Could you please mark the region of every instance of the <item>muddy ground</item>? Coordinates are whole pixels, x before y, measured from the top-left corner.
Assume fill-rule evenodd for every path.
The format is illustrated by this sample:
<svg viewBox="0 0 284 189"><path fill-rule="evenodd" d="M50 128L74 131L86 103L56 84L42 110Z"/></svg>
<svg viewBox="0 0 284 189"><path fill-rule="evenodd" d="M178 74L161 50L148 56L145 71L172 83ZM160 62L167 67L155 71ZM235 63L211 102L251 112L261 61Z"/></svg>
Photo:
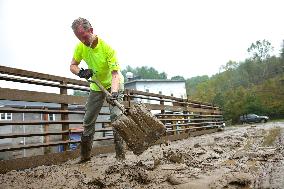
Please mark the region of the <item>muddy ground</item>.
<svg viewBox="0 0 284 189"><path fill-rule="evenodd" d="M45 188L66 189L72 188L76 189L95 188L142 189L142 188L183 189L200 188L204 189L209 188L284 188L284 149L283 145L284 137L284 122L273 122L264 124L245 125L227 128L221 132L190 138L180 141L172 142L168 145L156 146L152 147L139 156L135 156L132 152L127 152L127 159L123 162L115 161L114 154L110 154L93 157L91 161L83 165L76 165L73 161L69 161L61 165L47 166L41 166L36 168L19 171L12 171L8 173L0 175L0 188L6 189L11 188Z"/></svg>

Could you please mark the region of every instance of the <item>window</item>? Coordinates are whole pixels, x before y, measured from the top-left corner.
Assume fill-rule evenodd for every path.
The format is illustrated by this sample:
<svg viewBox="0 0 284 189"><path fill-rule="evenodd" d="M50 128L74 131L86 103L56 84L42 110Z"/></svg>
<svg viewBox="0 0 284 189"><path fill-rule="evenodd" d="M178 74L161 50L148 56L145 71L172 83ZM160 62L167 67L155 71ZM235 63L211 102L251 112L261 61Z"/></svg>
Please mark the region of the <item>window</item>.
<svg viewBox="0 0 284 189"><path fill-rule="evenodd" d="M12 120L12 113L6 113L6 119L8 120Z"/></svg>
<svg viewBox="0 0 284 189"><path fill-rule="evenodd" d="M49 114L48 120L51 121L55 121L55 114Z"/></svg>
<svg viewBox="0 0 284 189"><path fill-rule="evenodd" d="M0 120L12 120L12 113L0 113Z"/></svg>
<svg viewBox="0 0 284 189"><path fill-rule="evenodd" d="M251 118L256 118L258 116L255 114L250 114L246 117Z"/></svg>

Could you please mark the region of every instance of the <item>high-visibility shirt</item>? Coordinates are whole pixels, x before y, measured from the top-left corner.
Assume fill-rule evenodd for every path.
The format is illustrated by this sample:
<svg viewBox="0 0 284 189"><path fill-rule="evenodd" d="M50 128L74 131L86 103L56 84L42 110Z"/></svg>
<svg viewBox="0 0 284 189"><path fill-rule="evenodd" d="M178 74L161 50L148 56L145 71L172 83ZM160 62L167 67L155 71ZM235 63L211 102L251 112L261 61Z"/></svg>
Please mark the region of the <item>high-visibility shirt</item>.
<svg viewBox="0 0 284 189"><path fill-rule="evenodd" d="M73 57L76 61L80 63L82 59L83 60L84 60L88 66L88 69L92 69L93 73L95 73L92 78L95 78L101 82L102 86L108 89L111 87L112 77L111 71L119 71L120 77L120 84L123 84L124 80L122 75L120 72L120 66L117 60L115 51L106 43L102 40L103 39L98 38L98 43L96 47L94 48L88 47L81 42L80 42L76 45ZM94 83L91 83L90 86L91 90L98 91L100 91L99 87Z"/></svg>

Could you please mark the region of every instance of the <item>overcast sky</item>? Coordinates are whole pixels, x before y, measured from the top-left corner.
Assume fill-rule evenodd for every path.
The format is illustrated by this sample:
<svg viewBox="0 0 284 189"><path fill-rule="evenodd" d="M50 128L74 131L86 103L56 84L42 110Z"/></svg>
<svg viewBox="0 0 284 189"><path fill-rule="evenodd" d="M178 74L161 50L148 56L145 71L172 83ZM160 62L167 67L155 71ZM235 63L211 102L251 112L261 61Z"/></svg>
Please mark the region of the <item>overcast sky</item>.
<svg viewBox="0 0 284 189"><path fill-rule="evenodd" d="M275 48L275 54L278 54L284 35L283 11L284 1L278 0L213 0L200 0L196 1L184 0L84 0L77 1L66 0L0 0L0 55L1 65L72 78L77 78L68 70L75 46L78 40L74 35L70 26L75 18L82 17L89 19L99 37L111 45L117 52L120 64L124 69L128 64L132 67L144 66L153 67L160 72L166 72L169 78L176 75L181 75L187 78L199 75L211 75L217 73L220 67L230 60L241 61L248 57L246 50L253 41L265 39L269 40Z"/></svg>

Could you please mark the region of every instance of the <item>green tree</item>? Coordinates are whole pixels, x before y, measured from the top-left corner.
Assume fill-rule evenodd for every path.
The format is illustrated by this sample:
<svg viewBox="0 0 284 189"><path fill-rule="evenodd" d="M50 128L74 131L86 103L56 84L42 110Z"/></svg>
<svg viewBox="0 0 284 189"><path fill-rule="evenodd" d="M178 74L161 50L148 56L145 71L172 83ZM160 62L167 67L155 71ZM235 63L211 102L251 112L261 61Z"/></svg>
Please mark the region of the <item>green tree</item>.
<svg viewBox="0 0 284 189"><path fill-rule="evenodd" d="M164 72L160 73L155 69L153 67L149 67L145 66L133 68L131 66L127 66L126 69L122 70L122 74L123 74L125 78L127 72L132 72L134 76L135 77L139 76L142 79L167 79L167 74Z"/></svg>
<svg viewBox="0 0 284 189"><path fill-rule="evenodd" d="M124 77L125 79L126 77L126 73L128 72L132 72L130 73L137 74L135 73L136 71L136 70L130 66L128 65L127 64L126 68L121 71L121 72Z"/></svg>
<svg viewBox="0 0 284 189"><path fill-rule="evenodd" d="M158 75L160 75L160 79L167 79L167 74L164 72L163 72Z"/></svg>
<svg viewBox="0 0 284 189"><path fill-rule="evenodd" d="M73 93L74 96L88 96L89 94L90 93L86 91L74 90Z"/></svg>
<svg viewBox="0 0 284 189"><path fill-rule="evenodd" d="M270 57L270 53L272 53L274 49L269 41L264 39L265 40L258 40L254 43L251 44L251 45L247 50L250 55L251 53L251 57L253 60L260 61L260 62Z"/></svg>
<svg viewBox="0 0 284 189"><path fill-rule="evenodd" d="M280 57L282 58L282 62L284 62L284 39L282 42L282 47L280 51Z"/></svg>
<svg viewBox="0 0 284 189"><path fill-rule="evenodd" d="M223 111L226 120L230 120L234 123L238 122L239 120L239 116L245 113L245 103L244 99L246 98L247 94L247 90L241 86L239 87L225 91L224 90L224 94L225 102L223 106L221 106L224 112Z"/></svg>
<svg viewBox="0 0 284 189"><path fill-rule="evenodd" d="M182 76L176 75L178 76L175 76L171 77L171 80L179 80L184 81L186 79Z"/></svg>
<svg viewBox="0 0 284 189"><path fill-rule="evenodd" d="M226 65L221 66L220 71L224 71L235 70L237 67L238 69L239 64L237 62L233 61L230 60L230 61L226 63Z"/></svg>
<svg viewBox="0 0 284 189"><path fill-rule="evenodd" d="M199 76L193 77L189 79L186 80L186 88L187 94L190 98L195 94L197 86L202 83L205 82L207 82L209 79L210 78L206 75L202 75L204 76Z"/></svg>
<svg viewBox="0 0 284 189"><path fill-rule="evenodd" d="M264 114L272 118L284 118L284 40L280 56L269 56L273 48L267 40L259 40L251 45L248 49L252 55L252 58L240 62L228 61L224 66L220 67L220 72L210 77L206 75L194 77L186 79L186 88L189 99L197 100L203 102L208 102L221 107L225 117L225 120L230 120L234 123L238 122L240 115L249 113ZM164 77L165 79L166 73L160 73L155 69L143 66L145 67L135 68L128 67L128 70L134 73L134 74L142 76L142 78L151 78L149 79ZM183 79L182 76L175 76L170 79Z"/></svg>
<svg viewBox="0 0 284 189"><path fill-rule="evenodd" d="M230 120L234 123L239 122L239 116L248 113L265 114L273 118L273 117L284 118L284 89L283 85L284 81L284 69L282 70L283 63L280 57L273 56L263 60L261 64L259 62L252 59L248 59L243 62L235 63L237 62L230 61L224 66L221 67L220 72L212 76L206 80L196 82L194 86L188 85L189 93L189 98L198 100L204 102L209 102L221 107L225 116L225 119ZM195 81L192 77L189 81ZM186 84L192 84L191 82Z"/></svg>

